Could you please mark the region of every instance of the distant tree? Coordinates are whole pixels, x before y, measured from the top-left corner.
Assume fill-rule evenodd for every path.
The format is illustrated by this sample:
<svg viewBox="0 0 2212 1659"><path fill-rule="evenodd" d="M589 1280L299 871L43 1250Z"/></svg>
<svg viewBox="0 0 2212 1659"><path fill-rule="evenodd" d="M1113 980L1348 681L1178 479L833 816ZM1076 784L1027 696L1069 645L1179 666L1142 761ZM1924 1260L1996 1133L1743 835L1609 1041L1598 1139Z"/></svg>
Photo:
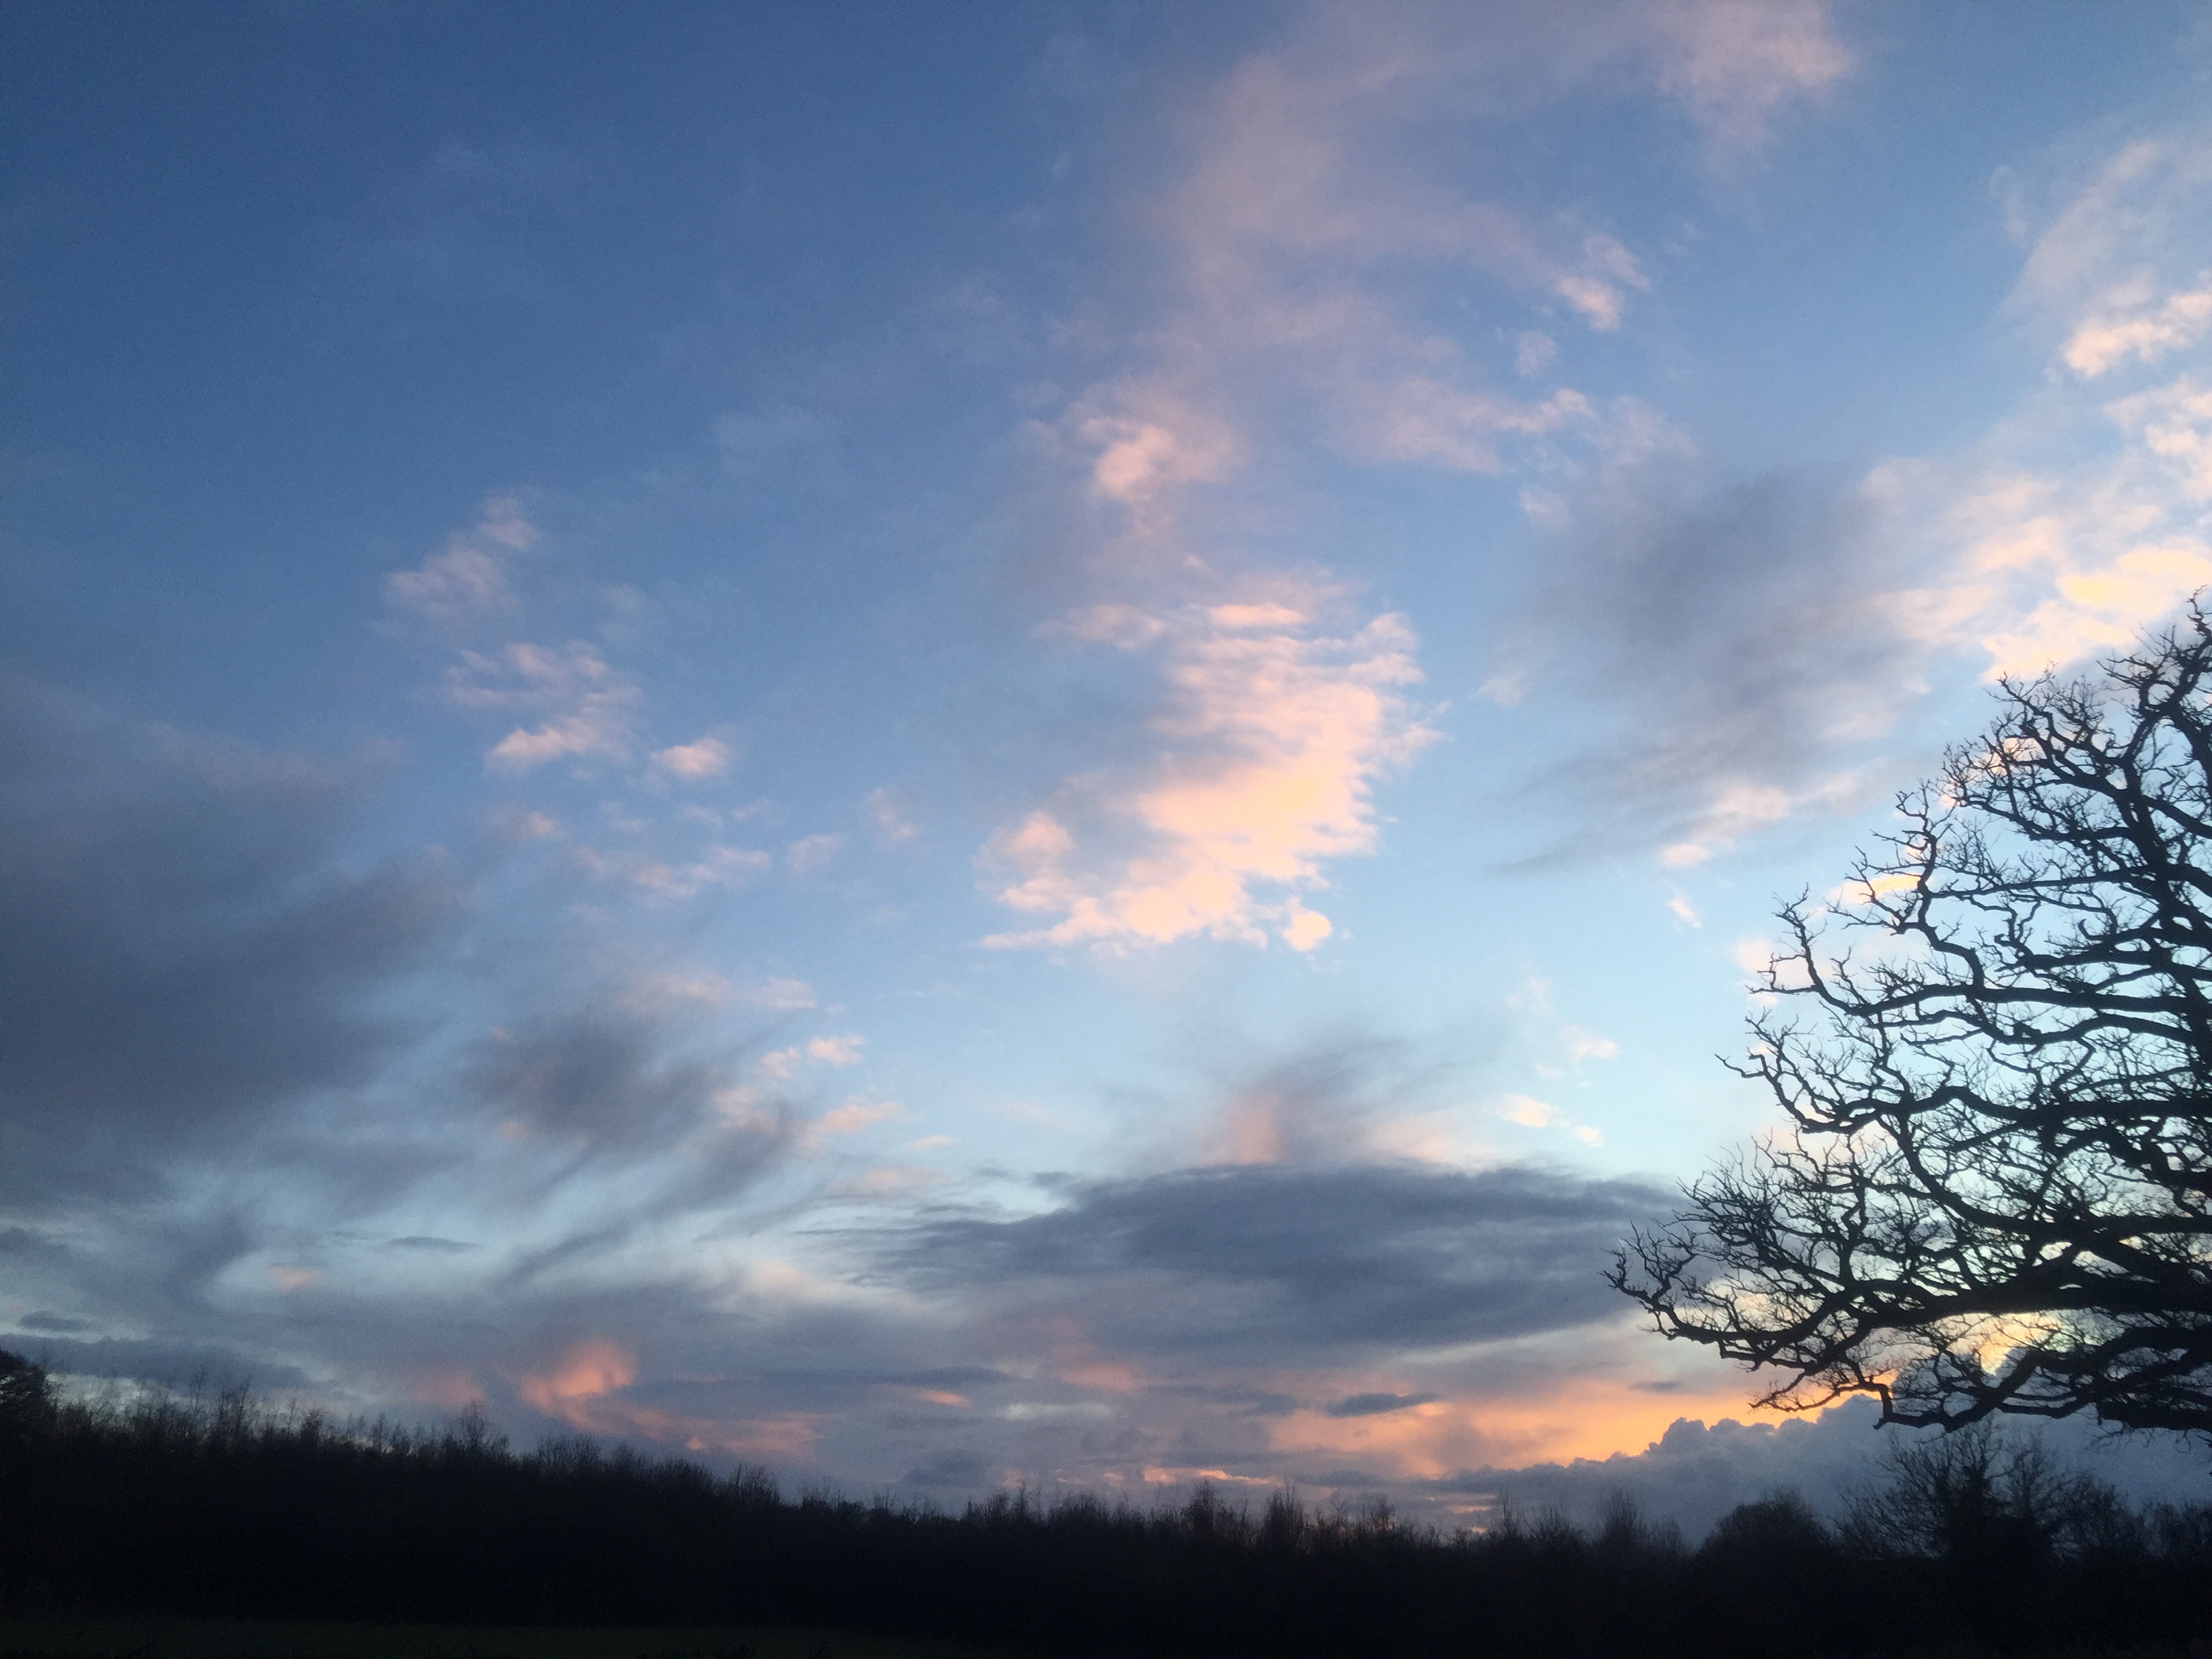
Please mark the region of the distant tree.
<svg viewBox="0 0 2212 1659"><path fill-rule="evenodd" d="M1878 1397L1886 1422L1959 1427L2002 1412L2057 1418L2085 1412L2112 1425L2212 1433L2212 625L2194 605L2185 623L2084 678L2000 682L2001 714L1984 738L1949 750L1936 778L1898 798L1901 823L1827 902L1802 896L1780 911L1788 944L1767 969L1745 1075L1763 1080L1794 1126L1690 1186L1683 1212L1620 1251L1610 1277L1665 1333L1779 1376L1760 1403L1802 1410L1853 1392ZM1875 936L1857 954L1830 945L1831 924Z"/></svg>
<svg viewBox="0 0 2212 1659"><path fill-rule="evenodd" d="M1855 1495L1842 1531L1846 1546L1860 1556L1933 1556L1984 1572L2031 1570L2057 1553L2080 1554L2119 1540L2124 1547L2140 1548L2142 1524L2112 1487L2083 1473L2068 1471L2036 1440L2007 1437L1989 1419L1951 1435L1919 1438L1887 1449L1887 1483Z"/></svg>
<svg viewBox="0 0 2212 1659"><path fill-rule="evenodd" d="M0 1350L0 1443L27 1441L51 1431L55 1413L52 1385L44 1367L9 1352Z"/></svg>

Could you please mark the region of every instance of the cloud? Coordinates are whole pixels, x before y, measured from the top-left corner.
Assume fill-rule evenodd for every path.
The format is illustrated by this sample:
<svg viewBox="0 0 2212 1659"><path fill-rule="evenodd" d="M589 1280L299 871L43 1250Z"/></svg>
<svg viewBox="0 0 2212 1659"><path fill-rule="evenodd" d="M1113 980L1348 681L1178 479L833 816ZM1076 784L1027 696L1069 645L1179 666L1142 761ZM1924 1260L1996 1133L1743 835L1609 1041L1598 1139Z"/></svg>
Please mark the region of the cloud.
<svg viewBox="0 0 2212 1659"><path fill-rule="evenodd" d="M235 1153L242 1138L289 1109L366 1080L410 1039L408 1029L379 1009L459 921L464 894L453 871L434 856L360 864L343 851L374 789L375 766L333 767L116 715L17 677L0 677L0 999L10 1031L0 1053L0 1194L33 1206L88 1190L145 1189L181 1158Z"/></svg>
<svg viewBox="0 0 2212 1659"><path fill-rule="evenodd" d="M869 793L864 803L864 810L879 840L887 843L897 843L913 839L919 832L898 793L888 787L878 787Z"/></svg>
<svg viewBox="0 0 2212 1659"><path fill-rule="evenodd" d="M1512 1094L1504 1097L1497 1115L1504 1121L1529 1128L1558 1128L1571 1133L1575 1138L1591 1146L1602 1146L1602 1132L1591 1126L1576 1126L1558 1106L1526 1095Z"/></svg>
<svg viewBox="0 0 2212 1659"><path fill-rule="evenodd" d="M815 835L793 841L786 849L787 864L793 874L802 876L816 873L831 863L843 847L845 838L840 834L830 832Z"/></svg>
<svg viewBox="0 0 2212 1659"><path fill-rule="evenodd" d="M1923 691L1926 653L1905 614L1910 554L1886 539L1879 506L1858 494L1778 477L1710 494L1663 452L1612 472L1555 536L1551 574L1504 653L1524 696L1565 695L1608 708L1617 722L1601 750L1566 756L1549 781L1579 805L1583 836L1644 843L1667 868L1692 868L1721 848L1808 810L1839 810L1858 805L1886 775L1874 745Z"/></svg>
<svg viewBox="0 0 2212 1659"><path fill-rule="evenodd" d="M1647 1516L1674 1520L1693 1544L1736 1504L1794 1492L1831 1521L1840 1520L1853 1493L1883 1483L1885 1454L1917 1437L1904 1430L1879 1430L1877 1407L1858 1399L1811 1417L1751 1422L1676 1418L1662 1436L1638 1451L1510 1468L1470 1468L1416 1484L1416 1491L1437 1498L1475 1500L1466 1520L1494 1519L1501 1500L1523 1517L1554 1511L1586 1528L1599 1524L1608 1505L1626 1495ZM2136 1501L2197 1502L2201 1498L2201 1478L2154 1439L2102 1437L2094 1423L2064 1421L2013 1432L2044 1443L2061 1463L2118 1486Z"/></svg>
<svg viewBox="0 0 2212 1659"><path fill-rule="evenodd" d="M1182 121L1193 163L1159 216L1182 264L1189 314L1170 331L1182 363L1147 383L1149 395L1209 410L1188 370L1231 351L1265 356L1291 372L1303 403L1319 394L1340 444L1357 456L1497 471L1498 437L1548 432L1589 415L1588 401L1565 388L1531 404L1480 385L1448 328L1425 323L1407 307L1387 276L1414 263L1454 268L1561 309L1595 332L1620 328L1632 295L1650 286L1635 255L1614 237L1547 204L1532 210L1468 196L1464 179L1437 160L1465 147L1437 143L1434 129L1521 117L1571 94L1655 94L1687 110L1713 155L1739 155L1758 147L1777 114L1840 80L1853 62L1817 0L1766 5L1716 0L1673 6L1318 8L1279 45L1239 62ZM1187 423L1132 412L1113 454L1116 476L1157 477L1146 455L1191 453ZM1552 353L1528 347L1535 331L1519 330L1515 371L1540 373ZM1218 434L1196 448L1211 458L1234 453L1236 437Z"/></svg>
<svg viewBox="0 0 2212 1659"><path fill-rule="evenodd" d="M1608 1250L1627 1229L1667 1206L1668 1193L1638 1181L1592 1179L1514 1165L1472 1173L1391 1165L1323 1169L1257 1165L1070 1185L1064 1207L1016 1220L948 1218L923 1224L885 1241L884 1270L918 1289L986 1294L1013 1308L1081 1310L1091 1338L1117 1354L1183 1361L1235 1358L1244 1367L1339 1363L1356 1355L1444 1349L1566 1330L1619 1318L1618 1301L1600 1274Z"/></svg>
<svg viewBox="0 0 2212 1659"><path fill-rule="evenodd" d="M2212 283L2174 292L2160 293L2154 281L2146 272L2115 286L2105 295L2098 311L2077 325L2059 353L2065 365L2084 379L2094 379L2132 359L2147 364L2199 343L2212 326ZM2212 274L2199 273L2200 283Z"/></svg>
<svg viewBox="0 0 2212 1659"><path fill-rule="evenodd" d="M602 196L605 181L586 155L542 142L512 137L484 143L451 139L439 143L419 166L334 228L325 292L327 301L346 313L383 313L382 328L413 333L442 309L495 304L506 308L544 305L553 296L556 266L544 234Z"/></svg>
<svg viewBox="0 0 2212 1659"><path fill-rule="evenodd" d="M527 1374L520 1379L518 1390L524 1401L543 1412L586 1426L579 1405L627 1388L637 1379L638 1367L634 1355L612 1340L592 1338L573 1346L555 1367L544 1373Z"/></svg>
<svg viewBox="0 0 2212 1659"><path fill-rule="evenodd" d="M1453 1105L1427 1107L1437 1077L1408 1062L1408 1054L1395 1043L1341 1036L1310 1042L1224 1089L1218 1109L1200 1117L1196 1135L1181 1147L1187 1159L1205 1164L1336 1165L1350 1161L1431 1164L1463 1169L1494 1160L1488 1149L1468 1134L1468 1115Z"/></svg>
<svg viewBox="0 0 2212 1659"><path fill-rule="evenodd" d="M1486 694L1503 707L1564 695L1604 713L1609 734L1562 757L1547 786L1577 817L1567 845L1644 846L1666 869L1694 868L1744 842L1808 817L1856 811L1928 763L1899 750L1899 725L1950 667L2027 677L2127 647L2212 578L2212 135L2192 128L2125 143L2057 185L2046 226L2034 238L2006 315L2051 352L2046 379L1979 442L1954 455L1889 459L1852 482L1777 475L1726 485L1709 480L1710 463L1645 411L1606 410L1588 455L1559 463L1574 489L1528 493L1531 519L1548 543L1550 575L1501 649Z"/></svg>
<svg viewBox="0 0 2212 1659"><path fill-rule="evenodd" d="M896 1101L870 1101L854 1097L817 1119L804 1133L800 1143L802 1151L817 1152L826 1139L857 1134L869 1128L904 1117L908 1109Z"/></svg>
<svg viewBox="0 0 2212 1659"><path fill-rule="evenodd" d="M514 610L518 600L508 574L514 561L533 545L540 534L528 519L519 498L494 495L483 501L477 523L471 531L454 532L441 552L429 556L412 570L392 572L384 580L386 603L435 623L453 624Z"/></svg>
<svg viewBox="0 0 2212 1659"><path fill-rule="evenodd" d="M1431 1403L1440 1397L1432 1394L1397 1394L1384 1392L1371 1392L1351 1396L1331 1402L1323 1408L1327 1415L1340 1419L1378 1415Z"/></svg>
<svg viewBox="0 0 2212 1659"><path fill-rule="evenodd" d="M578 847L573 854L579 866L596 875L628 880L658 900L683 901L710 889L732 889L743 886L772 866L773 860L767 852L726 844L712 844L691 860L675 861L641 853L611 852L599 848Z"/></svg>
<svg viewBox="0 0 2212 1659"><path fill-rule="evenodd" d="M652 757L655 767L684 781L698 781L718 776L727 771L734 757L732 749L721 739L705 736L689 744L675 745L656 751Z"/></svg>
<svg viewBox="0 0 2212 1659"><path fill-rule="evenodd" d="M603 1010L541 1014L518 1029L497 1030L477 1044L463 1075L469 1091L511 1135L550 1137L566 1145L659 1148L705 1125L720 1122L716 1100L732 1083L726 1066L712 1061L672 1057L672 1030L660 1021Z"/></svg>
<svg viewBox="0 0 2212 1659"><path fill-rule="evenodd" d="M805 1050L809 1059L819 1063L841 1067L857 1064L866 1039L854 1033L840 1036L818 1037L808 1041Z"/></svg>
<svg viewBox="0 0 2212 1659"><path fill-rule="evenodd" d="M1813 0L1712 0L1702 4L1659 4L1638 8L1642 23L1651 30L1657 83L1663 92L1682 101L1716 149L1723 152L1753 149L1764 143L1775 117L1793 101L1827 89L1855 68L1855 56L1831 31L1829 7Z"/></svg>
<svg viewBox="0 0 2212 1659"><path fill-rule="evenodd" d="M1265 519L1289 476L1318 450L1359 463L1493 474L1594 449L1611 456L1661 424L1565 384L1531 384L1557 368L1559 335L1618 331L1652 281L1634 249L1558 203L1518 204L1469 187L1465 129L1488 132L1572 93L1660 97L1687 109L1713 152L1755 147L1775 114L1838 79L1850 64L1817 3L1754 8L1716 2L1680 6L1318 8L1194 98L1171 125L1187 161L1150 216L1169 264L1165 297L1143 332L1150 359L1092 385L1031 434L1058 465L1080 469L1079 498L1115 524L1090 573L1096 591L1049 630L1060 637L1157 653L1169 709L1152 722L1164 743L1151 765L1087 770L992 839L982 857L1002 903L1041 920L990 941L1001 945L1091 944L1116 949L1205 935L1319 947L1334 926L1304 902L1330 860L1372 847L1371 784L1431 738L1397 690L1416 679L1411 635L1396 617L1379 617L1347 639L1322 634L1308 598L1273 600L1291 620L1265 622L1233 570L1237 555L1200 527Z"/></svg>
<svg viewBox="0 0 2212 1659"><path fill-rule="evenodd" d="M984 869L1000 876L996 897L1013 910L1055 920L988 941L1001 946L1085 944L1113 948L1164 944L1196 935L1263 942L1269 925L1296 950L1311 950L1332 931L1327 918L1306 908L1300 893L1324 885L1324 861L1371 851L1376 837L1372 785L1434 740L1401 689L1419 681L1412 634L1396 616L1377 617L1346 637L1321 633L1309 609L1272 601L1193 607L1155 618L1166 694L1149 727L1158 748L1150 763L1121 774L1068 779L1052 802L995 835L981 855Z"/></svg>
<svg viewBox="0 0 2212 1659"><path fill-rule="evenodd" d="M782 1079L795 1075L804 1064L810 1063L841 1068L857 1064L866 1039L855 1034L816 1037L805 1042L763 1054L754 1064L763 1075Z"/></svg>
<svg viewBox="0 0 2212 1659"><path fill-rule="evenodd" d="M763 981L744 992L746 1000L761 1007L786 1012L809 1009L817 1006L817 1000L812 988L803 981L781 976Z"/></svg>
<svg viewBox="0 0 2212 1659"><path fill-rule="evenodd" d="M2200 125L2131 140L2066 184L2029 254L2008 310L2032 334L2053 343L2050 381L1976 455L1948 466L1901 463L1876 475L1903 520L1926 525L1920 552L1935 552L1938 580L1905 595L1929 645L1977 653L1990 677L2069 668L2098 653L2124 649L2212 578L2212 356L2206 348L2212 325L2212 131Z"/></svg>
<svg viewBox="0 0 2212 1659"><path fill-rule="evenodd" d="M447 702L462 708L543 711L547 716L539 725L513 729L486 753L486 766L490 770L519 773L562 758L620 760L627 757L632 748L631 720L642 696L635 684L610 667L598 649L580 641L557 649L526 642L510 644L495 654L464 650L459 665L447 670L442 684Z"/></svg>

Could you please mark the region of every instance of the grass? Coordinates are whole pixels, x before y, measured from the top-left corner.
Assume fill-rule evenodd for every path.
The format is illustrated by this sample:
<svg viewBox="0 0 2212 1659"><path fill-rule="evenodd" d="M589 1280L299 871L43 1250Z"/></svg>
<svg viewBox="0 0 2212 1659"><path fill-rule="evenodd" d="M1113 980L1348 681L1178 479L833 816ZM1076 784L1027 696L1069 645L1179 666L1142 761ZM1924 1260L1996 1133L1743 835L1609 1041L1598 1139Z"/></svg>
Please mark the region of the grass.
<svg viewBox="0 0 2212 1659"><path fill-rule="evenodd" d="M812 1629L746 1626L614 1627L367 1624L174 1618L59 1617L41 1619L0 1618L0 1659L1014 1659L1004 1650Z"/></svg>

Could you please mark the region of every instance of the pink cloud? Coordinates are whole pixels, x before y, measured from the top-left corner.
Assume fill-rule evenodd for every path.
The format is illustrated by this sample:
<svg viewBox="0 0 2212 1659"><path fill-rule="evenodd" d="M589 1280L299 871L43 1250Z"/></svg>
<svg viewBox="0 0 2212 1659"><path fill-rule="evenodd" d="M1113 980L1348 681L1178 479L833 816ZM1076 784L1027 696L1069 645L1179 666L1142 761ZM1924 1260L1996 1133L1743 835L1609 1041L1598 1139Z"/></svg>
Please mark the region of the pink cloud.
<svg viewBox="0 0 2212 1659"><path fill-rule="evenodd" d="M611 668L596 648L580 641L557 649L526 642L512 643L495 653L464 651L459 665L447 671L443 684L446 699L458 708L544 711L547 717L536 726L516 726L487 752L486 765L493 770L521 772L562 757L620 759L630 753L630 718L642 695L635 684Z"/></svg>
<svg viewBox="0 0 2212 1659"><path fill-rule="evenodd" d="M577 1343L547 1372L529 1374L521 1378L517 1390L526 1402L546 1414L559 1417L580 1428L590 1427L589 1413L583 1409L584 1404L627 1387L636 1379L637 1367L634 1356L611 1340L597 1337Z"/></svg>
<svg viewBox="0 0 2212 1659"><path fill-rule="evenodd" d="M653 757L655 765L667 774L687 781L702 781L720 775L727 770L734 756L728 744L710 736L703 737L689 744L675 745L659 750Z"/></svg>
<svg viewBox="0 0 2212 1659"><path fill-rule="evenodd" d="M517 601L507 574L512 562L538 539L538 532L526 517L521 503L514 497L492 496L482 502L478 522L471 531L454 532L441 552L429 556L412 570L391 572L384 580L386 602L433 622L455 623L488 613L512 610Z"/></svg>
<svg viewBox="0 0 2212 1659"><path fill-rule="evenodd" d="M1116 777L1071 779L1052 801L992 837L981 861L1000 878L996 897L1013 910L1050 921L988 940L1000 946L1088 944L1117 948L1205 936L1263 942L1270 928L1296 950L1311 950L1334 931L1328 919L1305 908L1299 892L1323 886L1326 860L1371 852L1376 838L1371 791L1376 780L1407 763L1436 736L1420 722L1403 689L1420 680L1411 632L1397 616L1379 617L1346 637L1321 634L1306 610L1271 600L1187 608L1163 620L1164 702L1151 724L1159 748L1151 763Z"/></svg>

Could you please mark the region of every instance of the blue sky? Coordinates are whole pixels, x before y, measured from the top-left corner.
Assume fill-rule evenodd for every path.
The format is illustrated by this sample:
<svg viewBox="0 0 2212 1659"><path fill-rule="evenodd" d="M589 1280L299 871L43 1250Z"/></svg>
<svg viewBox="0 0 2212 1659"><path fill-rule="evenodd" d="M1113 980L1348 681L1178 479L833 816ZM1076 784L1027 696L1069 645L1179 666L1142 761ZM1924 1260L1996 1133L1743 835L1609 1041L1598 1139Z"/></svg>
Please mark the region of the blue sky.
<svg viewBox="0 0 2212 1659"><path fill-rule="evenodd" d="M1013 1480L1136 1492L1194 1478L1390 1492L1433 1514L1476 1517L1498 1470L1639 1450L1679 1418L1744 1417L1750 1382L1644 1334L1597 1277L1612 1242L1769 1113L1729 1072L1776 896L1832 890L1896 790L1983 722L1993 675L2081 666L2161 620L2212 574L2212 131L2200 118L2212 27L2197 6L1711 4L1657 6L17 7L0 21L0 1338L88 1374L173 1376L204 1362L354 1410L487 1409L519 1435L579 1427L943 1501Z"/></svg>

